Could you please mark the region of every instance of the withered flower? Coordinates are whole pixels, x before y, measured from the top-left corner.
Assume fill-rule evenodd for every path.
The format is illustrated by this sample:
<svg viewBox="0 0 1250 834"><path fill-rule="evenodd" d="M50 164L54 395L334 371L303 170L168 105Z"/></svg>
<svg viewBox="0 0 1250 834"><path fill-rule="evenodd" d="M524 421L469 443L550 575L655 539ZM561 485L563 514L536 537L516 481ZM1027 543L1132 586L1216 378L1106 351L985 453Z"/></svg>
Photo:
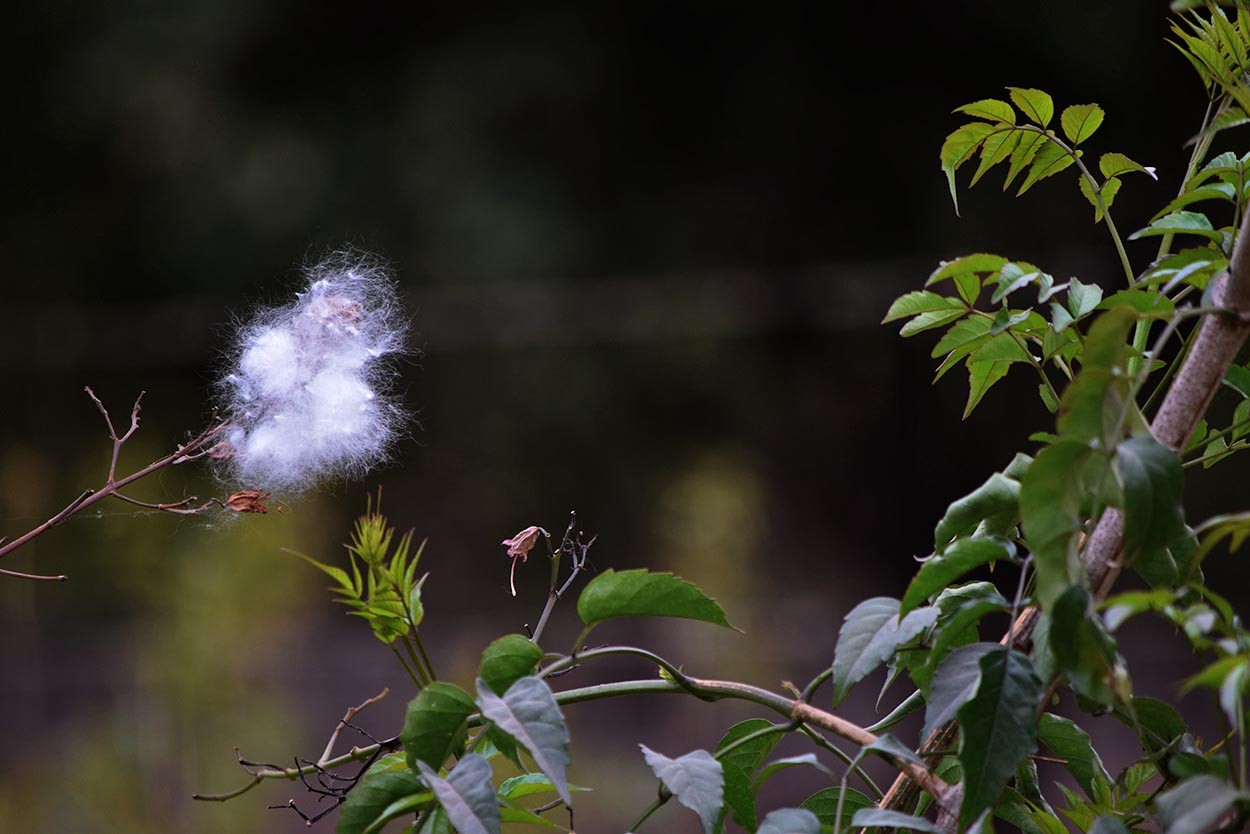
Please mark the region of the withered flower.
<svg viewBox="0 0 1250 834"><path fill-rule="evenodd" d="M257 490L247 490L245 491L237 492L228 497L225 503L227 508L240 513L256 513L265 514L269 511L265 501L269 499L270 493Z"/></svg>
<svg viewBox="0 0 1250 834"><path fill-rule="evenodd" d="M510 573L510 587L512 595L516 597L515 580L515 570L518 559L523 562L527 560L528 553L536 544L540 534L546 537L550 536L544 528L537 526L530 526L519 532L509 539L502 540L502 544L508 547L507 555L513 558Z"/></svg>

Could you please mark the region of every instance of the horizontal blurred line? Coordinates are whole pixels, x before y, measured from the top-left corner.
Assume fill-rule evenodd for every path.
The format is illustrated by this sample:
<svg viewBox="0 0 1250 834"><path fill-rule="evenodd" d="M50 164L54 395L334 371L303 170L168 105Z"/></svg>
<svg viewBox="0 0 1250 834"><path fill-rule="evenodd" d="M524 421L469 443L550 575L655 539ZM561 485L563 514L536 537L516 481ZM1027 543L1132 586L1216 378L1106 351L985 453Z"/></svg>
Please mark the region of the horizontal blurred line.
<svg viewBox="0 0 1250 834"><path fill-rule="evenodd" d="M413 345L428 353L670 341L690 338L729 337L790 329L802 332L844 332L876 327L895 296L921 286L935 263L925 260L814 267L791 270L709 270L644 278L620 278L583 282L523 282L422 287L405 292L413 318ZM142 307L47 305L10 309L6 318L10 325L0 330L0 366L53 369L185 366L214 361L224 348L230 331L230 303L202 296Z"/></svg>

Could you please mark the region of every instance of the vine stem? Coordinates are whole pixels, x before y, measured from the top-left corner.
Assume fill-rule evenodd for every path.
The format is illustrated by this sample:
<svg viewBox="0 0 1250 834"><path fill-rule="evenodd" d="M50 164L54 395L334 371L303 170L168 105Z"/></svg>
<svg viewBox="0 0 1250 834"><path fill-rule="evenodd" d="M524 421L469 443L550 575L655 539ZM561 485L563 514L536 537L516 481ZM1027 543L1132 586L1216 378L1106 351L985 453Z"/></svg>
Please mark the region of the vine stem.
<svg viewBox="0 0 1250 834"><path fill-rule="evenodd" d="M709 701L726 699L739 700L757 704L795 721L823 729L861 746L873 744L879 737L840 717L807 704L748 684L730 681L701 679L684 676L684 684L666 680L632 680L599 684L555 693L556 703L566 705L629 695L654 694L691 694ZM365 760L381 752L394 751L401 744L398 736L371 745L353 748L340 756L314 765L284 768L262 767L251 773L252 780L242 788L223 794L194 794L193 799L205 801L222 801L241 795L266 780L281 779L293 781L316 771L318 767L328 770ZM932 795L941 808L950 806L951 786L939 779L925 766L910 759L886 755L894 765ZM479 713L467 719L467 727L479 727L485 722Z"/></svg>

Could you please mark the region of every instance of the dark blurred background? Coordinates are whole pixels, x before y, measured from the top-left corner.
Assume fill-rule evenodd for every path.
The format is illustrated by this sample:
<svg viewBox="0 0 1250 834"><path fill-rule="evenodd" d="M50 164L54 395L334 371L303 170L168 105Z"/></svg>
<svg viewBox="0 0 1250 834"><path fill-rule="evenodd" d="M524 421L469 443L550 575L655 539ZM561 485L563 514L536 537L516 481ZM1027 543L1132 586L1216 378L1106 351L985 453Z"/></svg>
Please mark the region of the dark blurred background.
<svg viewBox="0 0 1250 834"><path fill-rule="evenodd" d="M293 813L263 808L291 797L316 807L295 785L272 783L226 805L191 803L190 794L242 785L232 747L266 762L316 756L343 709L390 685L392 696L360 720L379 737L397 732L409 691L390 653L323 591L324 580L279 547L337 560L351 520L378 484L394 524L428 538L425 636L445 677L467 685L485 643L538 617L547 571L531 562L512 600L501 539L532 523L561 531L572 508L597 540L594 565L675 570L718 596L745 637L701 625L642 623L603 628L603 636L662 647L693 674L801 684L829 663L841 616L867 594L900 594L942 511L1051 425L1024 373L1011 376L964 422L962 371L931 387L930 334L906 342L878 323L892 298L921 284L938 259L990 250L1116 289L1122 280L1112 247L1067 173L1015 201L988 182L961 197L962 219L955 217L936 158L956 106L1015 85L1046 88L1060 105L1096 100L1109 114L1091 149L1125 151L1161 175L1129 182L1114 207L1121 230L1134 231L1175 192L1206 100L1194 73L1168 44L1164 3L1056 1L1045 6L977 0L881 7L783 1L748 7L664 3L320 5L273 1L57 3L15 11L1 35L4 87L0 365L0 533L14 535L45 519L107 470L108 437L82 386L91 384L121 420L142 388L145 420L121 464L135 469L205 423L233 320L297 287L297 265L346 242L380 252L393 263L412 313L415 352L404 368L405 400L419 417L390 467L359 483L332 485L264 517L178 520L108 503L44 536L5 566L70 574L65 585L0 582L0 829L18 832L271 832L304 830ZM755 713L737 706L636 699L571 708L575 781L599 789L579 800L579 831L621 831L655 795L638 741L670 755L713 744L729 723ZM1125 639L1141 690L1164 696L1191 661L1170 629L1143 624ZM1245 462L1236 458L1187 485L1191 517L1247 508ZM172 471L134 491L151 500L226 491L205 472ZM655 671L629 663L578 670L568 686ZM768 794L763 809L797 801L822 784L806 775ZM1214 582L1244 586L1239 557L1213 558ZM572 606L557 610L550 644L565 644L576 632ZM867 682L846 711L869 723L876 686ZM694 818L673 806L650 825L680 832ZM1152 256L1150 243L1129 246L1140 267Z"/></svg>

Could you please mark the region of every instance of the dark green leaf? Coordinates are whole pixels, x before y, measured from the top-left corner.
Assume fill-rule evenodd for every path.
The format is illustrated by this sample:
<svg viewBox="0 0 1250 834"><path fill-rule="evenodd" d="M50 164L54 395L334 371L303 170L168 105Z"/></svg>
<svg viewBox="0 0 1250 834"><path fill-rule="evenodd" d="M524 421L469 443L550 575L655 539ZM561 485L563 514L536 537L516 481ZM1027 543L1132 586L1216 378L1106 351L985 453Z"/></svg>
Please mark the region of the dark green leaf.
<svg viewBox="0 0 1250 834"><path fill-rule="evenodd" d="M806 766L814 768L830 778L838 778L830 769L820 762L813 752L799 755L781 758L768 763L761 769L754 782L756 792L775 774L787 768ZM905 750L901 744L891 739L894 744ZM907 752L914 756L915 754L908 750Z"/></svg>
<svg viewBox="0 0 1250 834"><path fill-rule="evenodd" d="M414 810L422 804L432 804L433 796L411 771L404 769L396 771L371 772L365 775L349 794L341 809L336 829L337 834L363 834L369 829L377 830L389 820L406 810ZM387 814L387 808L410 799L413 803L411 808Z"/></svg>
<svg viewBox="0 0 1250 834"><path fill-rule="evenodd" d="M1041 718L1038 729L1038 739L1059 758L1063 759L1066 767L1089 798L1095 796L1095 782L1101 780L1104 785L1110 785L1110 779L1097 752L1093 749L1089 735L1069 719L1046 712Z"/></svg>
<svg viewBox="0 0 1250 834"><path fill-rule="evenodd" d="M1046 127L1053 116L1054 108L1052 97L1042 90L1029 88L1008 87L1010 98L1025 116L1041 127Z"/></svg>
<svg viewBox="0 0 1250 834"><path fill-rule="evenodd" d="M954 112L961 112L967 115L992 122L999 122L1009 124L1015 124L1015 110L1006 102L995 99L984 99L958 107Z"/></svg>
<svg viewBox="0 0 1250 834"><path fill-rule="evenodd" d="M1250 368L1239 365L1231 365L1227 371L1224 380L1224 384L1234 389L1244 398L1250 398Z"/></svg>
<svg viewBox="0 0 1250 834"><path fill-rule="evenodd" d="M1036 713L1046 693L1027 656L1015 651L990 651L980 660L981 680L974 697L956 712L962 731L959 758L964 774L964 798L960 811L961 823L966 825L978 818L983 810L992 807L1021 762L1036 750Z"/></svg>
<svg viewBox="0 0 1250 834"><path fill-rule="evenodd" d="M996 561L1010 558L1010 554L1000 538L969 538L957 540L945 549L942 555L932 557L924 562L916 576L909 585L902 601L901 613L907 613L924 603L929 597L945 588L956 579L976 568Z"/></svg>
<svg viewBox="0 0 1250 834"><path fill-rule="evenodd" d="M1175 305L1171 299L1157 291L1135 290L1122 290L1111 295L1099 303L1098 309L1109 309L1123 305L1131 307L1140 314L1162 318L1169 317L1175 313Z"/></svg>
<svg viewBox="0 0 1250 834"><path fill-rule="evenodd" d="M1125 342L1129 329L1136 320L1136 313L1128 308L1120 307L1097 316L1086 337L1081 371L1063 393L1058 421L1060 437L1087 443L1096 439L1109 448L1120 439L1114 435L1126 403L1128 384L1125 372Z"/></svg>
<svg viewBox="0 0 1250 834"><path fill-rule="evenodd" d="M758 824L754 789L750 775L741 766L722 758L724 804L736 823L749 832L756 831ZM724 824L723 817L717 830L723 830Z"/></svg>
<svg viewBox="0 0 1250 834"><path fill-rule="evenodd" d="M1101 125L1105 116L1104 112L1097 104L1091 104L1073 105L1065 108L1061 115L1061 126L1066 136L1073 145L1077 145L1090 137Z"/></svg>
<svg viewBox="0 0 1250 834"><path fill-rule="evenodd" d="M1164 834L1198 834L1205 831L1225 814L1237 800L1244 799L1245 795L1223 780L1209 775L1198 775L1157 796L1157 807Z"/></svg>
<svg viewBox="0 0 1250 834"><path fill-rule="evenodd" d="M775 747L782 737L783 733L771 733L756 738L738 746L723 756L717 756L724 763L732 763L740 767L748 774L753 774ZM717 754L731 744L746 736L773 726L771 722L761 718L751 718L733 725L720 740L716 747Z"/></svg>
<svg viewBox="0 0 1250 834"><path fill-rule="evenodd" d="M672 760L640 744L645 759L655 775L682 804L696 813L701 821L705 834L711 834L722 811L724 803L724 782L721 763L704 750L697 750Z"/></svg>
<svg viewBox="0 0 1250 834"><path fill-rule="evenodd" d="M583 590L578 600L578 612L585 624L591 626L611 618L627 616L664 616L694 619L732 628L719 605L696 586L669 573L655 573L642 569L619 571L608 569L596 576Z"/></svg>
<svg viewBox="0 0 1250 834"><path fill-rule="evenodd" d="M977 149L987 136L995 130L995 126L982 122L973 122L960 127L948 135L940 151L941 168L947 174L949 189L956 212L958 215L958 205L955 181L955 173L962 164L974 155Z"/></svg>
<svg viewBox="0 0 1250 834"><path fill-rule="evenodd" d="M820 822L812 812L805 809L784 808L775 810L766 815L758 829L759 834L820 834L821 830Z"/></svg>
<svg viewBox="0 0 1250 834"><path fill-rule="evenodd" d="M497 694L503 695L516 680L531 674L542 655L542 650L531 640L519 634L511 634L497 639L489 645L482 656L477 676Z"/></svg>
<svg viewBox="0 0 1250 834"><path fill-rule="evenodd" d="M1184 525L1183 511L1180 503L1183 475L1180 461L1172 451L1149 435L1128 438L1118 446L1113 461L1113 467L1124 496L1124 546L1126 556L1130 561L1145 551L1164 548Z"/></svg>
<svg viewBox="0 0 1250 834"><path fill-rule="evenodd" d="M834 704L840 703L852 686L876 669L892 655L897 647L913 639L936 622L938 609L930 607L915 610L899 620L900 601L884 597L875 597L862 602L847 615L839 632L833 664L835 687Z"/></svg>
<svg viewBox="0 0 1250 834"><path fill-rule="evenodd" d="M1103 704L1111 704L1114 700L1117 668L1119 657L1115 642L1106 631L1101 620L1093 611L1091 594L1083 586L1075 585L1065 591L1056 601L1051 611L1050 649L1060 670L1066 674L1077 691L1086 697Z"/></svg>
<svg viewBox="0 0 1250 834"><path fill-rule="evenodd" d="M1136 721L1124 718L1119 712L1113 714L1131 728L1139 731L1139 735L1144 748L1153 755L1167 749L1178 739L1185 735L1188 731L1185 723L1175 709L1165 702L1154 698L1144 697L1134 697L1131 703L1131 715Z"/></svg>
<svg viewBox="0 0 1250 834"><path fill-rule="evenodd" d="M492 783L492 769L486 758L474 753L462 757L444 780L422 761L417 763L422 777L431 788L455 829L461 834L499 834L501 822L499 803Z"/></svg>
<svg viewBox="0 0 1250 834"><path fill-rule="evenodd" d="M917 817L897 811L874 808L865 808L856 812L853 818L852 825L856 827L877 826L885 828L889 827L924 832L931 834L944 834L933 822L921 817Z"/></svg>
<svg viewBox="0 0 1250 834"><path fill-rule="evenodd" d="M834 826L844 831L848 828L855 813L862 808L870 808L875 806L873 800L861 792L848 788L842 801L842 819L838 823L837 810L841 789L837 787L829 787L816 792L800 803L800 807L814 813L822 826Z"/></svg>
<svg viewBox="0 0 1250 834"><path fill-rule="evenodd" d="M449 756L461 749L467 737L467 718L478 710L469 694L453 684L442 682L434 682L427 686L409 703L401 736L409 767L415 769L417 761L422 761L434 768L440 768Z"/></svg>
<svg viewBox="0 0 1250 834"><path fill-rule="evenodd" d="M1017 515L1020 486L1019 481L1002 473L995 473L973 492L953 502L935 528L934 535L935 547L939 553L953 539L971 534L982 521L986 523L991 534L1005 534L1013 525Z"/></svg>
<svg viewBox="0 0 1250 834"><path fill-rule="evenodd" d="M571 801L565 773L569 762L569 738L567 729L555 698L545 682L535 677L524 677L513 684L502 697L498 696L479 679L477 686L478 702L483 717L491 721L525 748L538 767L551 781L557 793L567 803Z"/></svg>
<svg viewBox="0 0 1250 834"><path fill-rule="evenodd" d="M934 730L954 719L959 709L976 695L981 679L981 659L991 651L1002 651L1002 647L993 643L975 643L957 648L941 662L932 680L921 738L928 738Z"/></svg>
<svg viewBox="0 0 1250 834"><path fill-rule="evenodd" d="M1190 234L1202 237L1221 245L1223 239L1223 234L1214 229L1209 219L1203 214L1186 211L1178 211L1153 221L1149 226L1130 235L1129 240L1135 240L1148 237L1172 234Z"/></svg>
<svg viewBox="0 0 1250 834"><path fill-rule="evenodd" d="M1023 530L1034 556L1037 573L1037 597L1047 608L1071 585L1080 581L1083 569L1077 550L1076 535L1081 529L1081 508L1084 496L1083 472L1091 451L1088 443L1062 440L1040 451L1022 482L1020 504Z"/></svg>
<svg viewBox="0 0 1250 834"><path fill-rule="evenodd" d="M881 323L885 323L925 313L941 312L954 309L965 310L966 308L959 300L925 290L920 290L907 293L894 301Z"/></svg>

